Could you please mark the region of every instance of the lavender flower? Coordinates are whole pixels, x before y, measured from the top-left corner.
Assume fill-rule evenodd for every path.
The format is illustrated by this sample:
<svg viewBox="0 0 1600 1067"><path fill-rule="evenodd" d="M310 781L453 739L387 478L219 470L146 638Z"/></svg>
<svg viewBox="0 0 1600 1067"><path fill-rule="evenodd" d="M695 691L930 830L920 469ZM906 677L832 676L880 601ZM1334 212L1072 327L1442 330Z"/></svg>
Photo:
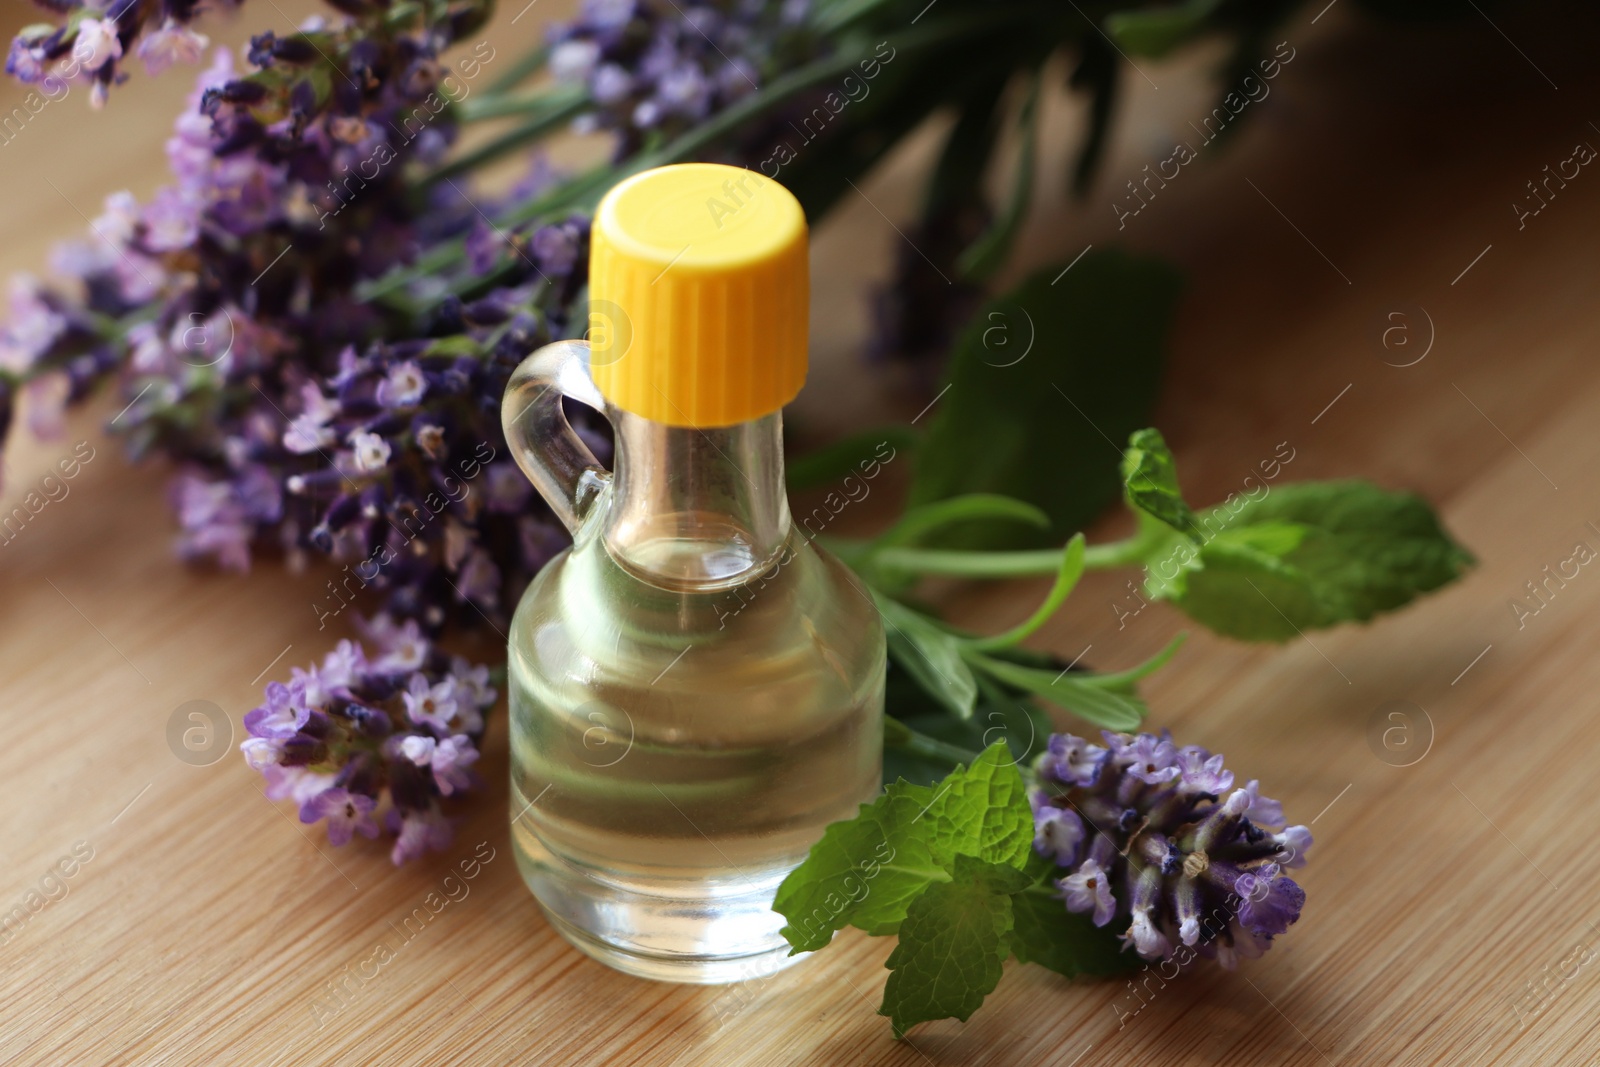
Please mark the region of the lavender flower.
<svg viewBox="0 0 1600 1067"><path fill-rule="evenodd" d="M377 802L372 797L359 793L353 793L343 788L335 787L324 790L305 802L300 809L300 822L311 823L326 820L329 843L339 847L348 843L356 831L370 839L376 838L380 830L372 814Z"/></svg>
<svg viewBox="0 0 1600 1067"><path fill-rule="evenodd" d="M375 839L384 827L398 838L391 855L397 863L448 844L451 829L439 802L482 784L470 766L478 759L484 713L497 699L486 668L445 656L420 634L413 619L402 625L383 615L363 623L378 649L372 658L359 643L343 640L316 665L294 669L291 682L267 684L264 704L244 716L249 738L240 746L247 763L266 777L268 798L295 800L303 823L326 822L330 843L344 845L356 834Z"/></svg>
<svg viewBox="0 0 1600 1067"><path fill-rule="evenodd" d="M126 411L117 421L135 457L156 450L175 462L180 557L244 571L259 553L282 553L293 567L319 554L346 570L316 614L323 627L359 592L430 634L451 623L503 625L523 587L566 538L506 459L496 406L511 371L533 347L570 333L587 266L588 217L566 212L513 225L484 225L507 207L545 195L562 179L540 155L504 202L425 177L454 138L458 111L442 98L445 48L479 26L488 5L468 0L396 21L382 7L344 6L345 20L311 19L292 34L260 33L242 57L220 48L200 75L166 148L174 181L143 205L125 192L109 197L89 239L61 249L54 263L79 292L18 280L0 350L7 408L26 389L37 429L51 430L60 411L118 368ZM557 75L596 80L595 106L626 151L626 116L648 99L662 112L654 125L672 133L734 100L772 70L817 54L796 44L798 29L768 4L668 4L591 0L578 22L557 31ZM50 0L64 25L28 27L12 46L9 68L24 80L55 72L105 92L135 55L152 70L201 57L207 42L191 25L201 8L176 2L106 8L97 0ZM454 268L408 283L380 305L362 291L401 264L452 240L467 246ZM603 459L610 447L600 420L579 416L577 429Z"/></svg>
<svg viewBox="0 0 1600 1067"><path fill-rule="evenodd" d="M421 735L412 735L404 738L401 745L402 754L414 763L431 771L441 794L447 797L454 792L471 788L475 779L468 768L480 756L468 735L458 734L441 740Z"/></svg>
<svg viewBox="0 0 1600 1067"><path fill-rule="evenodd" d="M819 44L800 27L806 4L742 3L665 3L628 0L585 0L577 20L552 30L551 74L560 82L585 87L592 107L579 121L580 130L604 129L616 133L618 156L630 154L651 134L676 135L759 88L780 59L789 65L819 54Z"/></svg>
<svg viewBox="0 0 1600 1067"><path fill-rule="evenodd" d="M145 203L124 192L109 196L87 239L59 248L52 262L65 284L13 283L9 320L0 335L0 444L22 393L35 431L54 431L61 411L109 381L130 455L169 461L180 557L242 572L263 556L297 568L328 564L327 595L311 606L322 629L354 607L383 614L352 643L272 690L248 721L244 757L266 777L267 792L362 835L374 821L398 836L397 861L434 846L449 829L437 801L469 787L485 710L494 700L485 669L443 659L431 642L450 626L505 626L523 588L568 539L508 459L498 405L513 368L539 344L581 333L593 181L559 174L541 157L503 198L440 166L467 114L465 86L490 113L516 112L523 96L489 87L510 60L481 82L449 48L476 35L490 11L487 0L404 6L335 0L339 15L256 36L241 54L208 47L193 23L207 6L181 0L109 5L102 0L44 0L59 24L27 26L11 45L6 69L21 81L84 84L97 105L137 59L153 74L177 62L205 61L166 147L172 181ZM582 89L585 122L613 134L618 157L665 144L782 75L827 54L836 42L806 22L807 2L586 0L578 21L555 31L550 68ZM772 130L819 105L835 87L817 84L728 133L705 153L756 167L772 153ZM600 418L577 414L574 428L604 463L611 449ZM1078 847L1065 817L1047 836L1058 856ZM480 74L494 54L486 39L470 50ZM330 790L344 790L343 804L312 802Z"/></svg>
<svg viewBox="0 0 1600 1067"><path fill-rule="evenodd" d="M1160 736L1105 734L1103 747L1070 735L1053 735L1035 767L1040 785L1030 792L1035 818L1035 850L1069 872L1056 881L1068 911L1090 914L1095 926L1117 925L1125 944L1146 960L1169 960L1199 952L1231 968L1239 957L1257 957L1300 916L1305 893L1283 870L1302 866L1313 839L1305 826L1286 826L1280 804L1261 795L1257 780L1229 792L1234 776L1223 769L1222 759L1196 746L1176 747L1165 730Z"/></svg>
<svg viewBox="0 0 1600 1067"><path fill-rule="evenodd" d="M442 850L448 846L453 836L449 822L435 809L401 813L399 809L390 809L385 821L386 828L397 837L391 851L391 862L398 866L420 857L430 850Z"/></svg>

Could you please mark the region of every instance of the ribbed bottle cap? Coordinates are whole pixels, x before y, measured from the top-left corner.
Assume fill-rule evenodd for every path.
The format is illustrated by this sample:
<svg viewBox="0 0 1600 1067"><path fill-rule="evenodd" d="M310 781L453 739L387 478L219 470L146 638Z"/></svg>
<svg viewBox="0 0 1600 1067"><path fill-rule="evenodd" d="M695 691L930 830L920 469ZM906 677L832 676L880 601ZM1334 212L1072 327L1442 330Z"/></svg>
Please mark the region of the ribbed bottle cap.
<svg viewBox="0 0 1600 1067"><path fill-rule="evenodd" d="M733 425L777 411L797 395L806 376L809 286L806 224L800 204L784 187L758 173L724 165L695 163L667 166L643 172L616 185L601 201L592 228L589 281L591 368L596 387L615 406L652 420L676 426L705 427Z"/></svg>

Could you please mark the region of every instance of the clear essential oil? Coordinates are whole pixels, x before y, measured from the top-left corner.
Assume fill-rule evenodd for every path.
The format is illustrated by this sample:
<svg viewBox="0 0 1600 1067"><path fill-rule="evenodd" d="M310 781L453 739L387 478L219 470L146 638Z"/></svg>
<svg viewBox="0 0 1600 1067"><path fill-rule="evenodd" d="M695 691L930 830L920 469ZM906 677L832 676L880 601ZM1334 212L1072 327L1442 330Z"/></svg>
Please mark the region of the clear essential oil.
<svg viewBox="0 0 1600 1067"><path fill-rule="evenodd" d="M625 354L576 341L549 346L523 364L507 392L505 425L518 460L574 535L574 545L544 568L523 596L509 634L513 841L522 876L556 927L584 952L633 975L683 982L730 982L769 973L791 960L771 904L778 885L832 822L848 818L879 792L885 641L871 597L844 565L814 546L791 522L784 490L780 408L796 388L793 293L754 291L755 304L788 301L765 324L781 336L760 337L761 316L749 316L755 332L709 337L692 330L652 344L651 320L665 302L703 308L709 282L738 290L740 273L765 268L768 290L785 282L768 245L793 245L799 208L782 188L733 168L694 164L645 173L615 189L597 215L590 296L625 321ZM600 408L613 423L616 445L615 474L602 470L559 413L562 394ZM724 226L681 217L712 195L725 195L732 175L744 185L743 218L730 251ZM666 411L622 380L668 364ZM676 292L655 289L687 256L678 251L692 235L712 265L691 263ZM605 257L608 240L643 261L636 287ZM716 357L717 378L693 372L708 350ZM642 307L638 289L648 283L653 306ZM678 210L648 211L663 199ZM606 213L620 195L624 211Z"/></svg>

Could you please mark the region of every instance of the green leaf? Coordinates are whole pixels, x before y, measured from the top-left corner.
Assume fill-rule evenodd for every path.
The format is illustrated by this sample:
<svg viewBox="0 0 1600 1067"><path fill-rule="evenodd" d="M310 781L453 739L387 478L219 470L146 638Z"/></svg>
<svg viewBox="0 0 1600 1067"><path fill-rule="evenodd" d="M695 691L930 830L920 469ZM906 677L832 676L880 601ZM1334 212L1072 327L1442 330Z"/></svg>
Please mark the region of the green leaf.
<svg viewBox="0 0 1600 1067"><path fill-rule="evenodd" d="M936 797L934 788L901 782L890 785L883 796L863 807L854 819L830 825L803 863L780 884L773 907L789 921L781 932L792 946L791 954L825 948L835 931L853 925L877 935L896 931L909 905L932 881L945 879L947 874L931 857L923 814Z"/></svg>
<svg viewBox="0 0 1600 1067"><path fill-rule="evenodd" d="M918 733L967 751L980 751L996 741L1004 741L1015 764L1025 766L1045 749L1054 727L1049 717L1035 701L1027 697L1014 698L1003 691L992 697L985 693L970 720L957 719L939 709L913 708L910 713L894 716L906 726ZM885 744L885 781L893 780L892 775L923 783L942 781L952 765L948 759L936 760ZM905 684L903 673L899 675L899 684Z"/></svg>
<svg viewBox="0 0 1600 1067"><path fill-rule="evenodd" d="M1163 347L1180 285L1178 273L1168 265L1110 249L1094 249L1073 264L1062 263L1031 276L1011 293L992 302L977 316L954 350L947 389L934 409L925 445L918 453L911 503L923 504L967 493L996 493L1035 504L1051 518L1055 534L986 525L970 527L940 541L955 547L1006 547L1048 544L1086 526L1120 490L1118 441L1145 424L1157 390Z"/></svg>
<svg viewBox="0 0 1600 1067"><path fill-rule="evenodd" d="M1033 822L1024 784L1003 743L996 743L974 760L971 768L958 768L935 787L896 783L871 805L863 805L855 819L830 825L803 863L780 885L773 907L789 921L782 932L796 952L817 950L827 945L835 931L852 925L876 936L898 930L910 904L929 884L948 880L958 854L1020 868L1031 848Z"/></svg>
<svg viewBox="0 0 1600 1067"><path fill-rule="evenodd" d="M967 657L974 667L1008 684L1038 695L1053 704L1089 722L1110 730L1125 731L1137 729L1147 712L1145 704L1135 696L1099 686L1069 672L1024 666L1001 659L969 652Z"/></svg>
<svg viewBox="0 0 1600 1067"><path fill-rule="evenodd" d="M1010 647L1029 637L1054 615L1074 589L1084 570L1085 562L1085 539L1082 532L1074 535L1063 550L1061 564L1052 587L1038 609L1024 622L1001 634L969 642L972 647L986 650Z"/></svg>
<svg viewBox="0 0 1600 1067"><path fill-rule="evenodd" d="M1218 6L1221 0L1191 0L1175 5L1109 13L1102 22L1105 30L1127 54L1160 58L1205 29L1207 19Z"/></svg>
<svg viewBox="0 0 1600 1067"><path fill-rule="evenodd" d="M426 178L428 182L446 181L461 175L476 173L486 164L507 154L523 148L530 142L563 127L592 104L586 88L563 86L540 94L540 102L549 105L529 112L526 120L502 134L453 159Z"/></svg>
<svg viewBox="0 0 1600 1067"><path fill-rule="evenodd" d="M935 797L926 814L929 854L936 863L950 870L957 855L970 855L991 862L1021 867L1032 850L1034 824L1026 786L1003 740L994 742L968 768L954 772L935 788Z"/></svg>
<svg viewBox="0 0 1600 1067"><path fill-rule="evenodd" d="M874 598L884 621L889 655L924 689L957 716L964 719L971 717L978 695L977 682L962 655L964 640L938 626L933 620L887 597L875 593Z"/></svg>
<svg viewBox="0 0 1600 1067"><path fill-rule="evenodd" d="M1140 966L1142 962L1134 953L1123 951L1120 938L1108 928L1095 928L1089 915L1069 913L1053 882L1064 873L1050 861L1034 853L1026 869L1029 879L1028 887L1012 896L1013 917L1012 952L1021 962L1037 964L1067 977L1082 975L1105 976L1121 973Z"/></svg>
<svg viewBox="0 0 1600 1067"><path fill-rule="evenodd" d="M1192 618L1219 633L1248 640L1286 640L1305 630L1370 619L1454 580L1473 562L1471 555L1450 538L1429 506L1415 494L1386 491L1364 480L1292 483L1269 489L1262 497L1217 505L1196 517L1204 542L1199 549L1180 543L1150 560L1145 588L1151 596L1170 600Z"/></svg>
<svg viewBox="0 0 1600 1067"><path fill-rule="evenodd" d="M1003 963L1011 951L1013 920L1011 894L1026 884L1026 874L1014 867L984 862L965 855L957 857L951 881L929 886L910 906L899 932L899 942L885 964L891 970L879 1013L890 1017L897 1038L918 1022L954 1017L965 1022L1000 981Z"/></svg>
<svg viewBox="0 0 1600 1067"><path fill-rule="evenodd" d="M1121 469L1126 497L1130 505L1152 516L1173 529L1196 541L1200 540L1193 511L1183 498L1177 478L1175 461L1161 434L1156 429L1146 428L1137 431L1130 436L1128 449L1124 452Z"/></svg>

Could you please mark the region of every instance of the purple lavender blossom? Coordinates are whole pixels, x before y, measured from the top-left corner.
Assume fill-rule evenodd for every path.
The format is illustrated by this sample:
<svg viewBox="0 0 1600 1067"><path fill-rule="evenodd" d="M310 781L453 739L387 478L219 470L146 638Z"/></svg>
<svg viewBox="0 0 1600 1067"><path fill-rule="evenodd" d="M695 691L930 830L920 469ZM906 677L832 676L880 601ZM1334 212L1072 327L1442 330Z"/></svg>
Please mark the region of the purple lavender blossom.
<svg viewBox="0 0 1600 1067"><path fill-rule="evenodd" d="M290 687L278 682L269 682L265 689L266 703L246 714L243 721L246 729L253 737L276 740L284 740L294 737L308 723L311 708L306 701L307 688L303 679L297 679Z"/></svg>
<svg viewBox="0 0 1600 1067"><path fill-rule="evenodd" d="M1074 872L1058 882L1069 911L1080 912L1091 912L1096 926L1104 926L1112 920L1117 902L1111 891L1109 875L1094 858L1089 858L1080 863Z"/></svg>
<svg viewBox="0 0 1600 1067"><path fill-rule="evenodd" d="M379 826L372 813L377 803L372 797L336 787L321 792L301 806L299 816L302 823L313 823L326 820L329 844L340 846L347 844L357 831L371 840L378 836Z"/></svg>
<svg viewBox="0 0 1600 1067"><path fill-rule="evenodd" d="M259 769L267 783L263 794L270 800L292 799L298 809L314 797L332 787L337 774L316 772L304 767L287 767L271 765Z"/></svg>
<svg viewBox="0 0 1600 1067"><path fill-rule="evenodd" d="M9 313L4 331L0 335L0 370L20 375L26 371L50 349L67 328L69 322L48 300L38 281L28 274L18 274L11 280Z"/></svg>
<svg viewBox="0 0 1600 1067"><path fill-rule="evenodd" d="M450 825L439 804L442 798L457 796L482 785L472 766L478 760L484 713L497 699L488 668L439 652L417 629L413 619L401 624L383 615L361 624L380 647L372 658L358 642L343 640L317 664L295 669L290 683L268 683L264 704L244 716L249 737L240 746L247 763L263 774L269 799L293 799L303 822L327 821L330 843L344 845L357 833L372 839L384 828L398 837L391 854L397 864L450 842Z"/></svg>
<svg viewBox="0 0 1600 1067"><path fill-rule="evenodd" d="M159 29L145 36L138 46L137 55L144 63L148 74L156 75L176 63L199 63L210 40L205 36L178 24L170 16Z"/></svg>
<svg viewBox="0 0 1600 1067"><path fill-rule="evenodd" d="M425 6L399 19L390 5L338 5L346 18L309 20L292 33L261 33L240 53L208 47L194 22L206 6L175 2L109 7L100 0L48 0L59 24L25 28L9 50L7 70L24 81L71 79L98 106L136 60L153 74L176 63L203 62L165 148L172 180L148 201L113 193L87 235L51 257L62 286L17 279L0 345L0 444L21 393L39 431L51 432L62 409L114 378L119 431L134 458L155 454L171 462L179 557L242 572L265 555L296 569L330 563L329 602L314 606L321 626L350 606L381 615L319 664L295 670L248 718L243 754L274 795L304 808L334 789L375 803L340 824L364 834L369 815L398 835L397 860L449 839L440 799L467 789L486 711L496 697L486 669L443 657L432 640L449 626L505 626L523 587L568 542L564 531L509 462L497 406L513 368L535 347L580 332L589 225L579 200L511 225L483 223L562 190L566 181L540 153L505 199L483 195L464 180L439 181L438 165L455 138L462 109L437 104L449 46L478 33L489 7L480 0ZM766 4L664 6L624 0L588 0L578 23L557 32L563 73L584 80L600 126L617 134L619 154L644 136L627 118L645 104L659 113L650 123L669 137L827 47ZM467 247L444 269L394 283L395 270L456 243ZM610 436L599 418L577 415L574 428L604 462ZM434 743L425 769L402 751L411 737Z"/></svg>
<svg viewBox="0 0 1600 1067"><path fill-rule="evenodd" d="M1075 812L1049 804L1042 793L1036 792L1029 797L1034 806L1035 826L1034 848L1039 854L1054 859L1059 866L1071 866L1083 842L1084 830L1082 819Z"/></svg>
<svg viewBox="0 0 1600 1067"><path fill-rule="evenodd" d="M430 770L441 795L446 796L472 787L474 779L468 767L480 757L469 736L458 734L442 739L419 735L406 736L400 746L403 755L417 765Z"/></svg>
<svg viewBox="0 0 1600 1067"><path fill-rule="evenodd" d="M813 55L818 44L800 26L806 5L760 3L656 5L624 0L585 0L576 21L553 30L550 69L557 81L586 88L593 108L580 118L580 128L612 130L617 136L619 156L635 149L650 132L675 135L760 87L779 55L792 62Z"/></svg>
<svg viewBox="0 0 1600 1067"><path fill-rule="evenodd" d="M516 363L539 344L570 334L588 255L588 218L566 212L504 227L483 221L558 188L563 178L538 151L505 202L425 177L455 135L457 111L424 108L446 69L442 49L477 29L487 7L467 0L392 26L380 7L256 37L242 56L220 47L204 65L166 146L173 181L146 203L113 193L89 236L54 257L78 293L18 280L0 350L8 410L23 389L43 431L120 364L123 413L117 421L135 456L157 450L176 462L177 554L242 572L258 554L280 554L295 568L320 555L358 574L371 605L433 633L451 623L504 625L523 587L567 539L510 465L494 405ZM557 31L558 73L593 80L597 107L614 130L639 102L653 100L669 133L726 104L776 67L806 61L821 45L795 43L768 4L690 5L683 11L625 0L590 0L577 23ZM151 70L202 58L206 43L193 24L202 8L170 3L109 10L98 0L50 0L64 25L29 27L11 46L12 74L36 80L70 59L73 77L103 95L136 56ZM464 240L467 254L452 272L411 282L381 311L361 290L444 240ZM579 416L576 429L602 458L611 444L598 419Z"/></svg>
<svg viewBox="0 0 1600 1067"><path fill-rule="evenodd" d="M385 825L397 837L391 851L391 861L397 866L421 857L428 851L442 850L449 845L453 837L453 831L448 821L435 806L424 810L403 813L391 808Z"/></svg>
<svg viewBox="0 0 1600 1067"><path fill-rule="evenodd" d="M1231 968L1239 958L1258 956L1301 915L1305 893L1283 870L1303 865L1313 839L1305 826L1286 826L1280 803L1261 795L1257 780L1228 793L1234 779L1218 757L1195 745L1176 748L1166 732L1133 736L1105 733L1103 747L1070 735L1053 735L1035 767L1040 785L1029 793L1035 817L1035 850L1068 872L1056 881L1068 911L1090 914L1097 927L1116 924L1125 944L1146 960L1169 960L1201 953Z"/></svg>

